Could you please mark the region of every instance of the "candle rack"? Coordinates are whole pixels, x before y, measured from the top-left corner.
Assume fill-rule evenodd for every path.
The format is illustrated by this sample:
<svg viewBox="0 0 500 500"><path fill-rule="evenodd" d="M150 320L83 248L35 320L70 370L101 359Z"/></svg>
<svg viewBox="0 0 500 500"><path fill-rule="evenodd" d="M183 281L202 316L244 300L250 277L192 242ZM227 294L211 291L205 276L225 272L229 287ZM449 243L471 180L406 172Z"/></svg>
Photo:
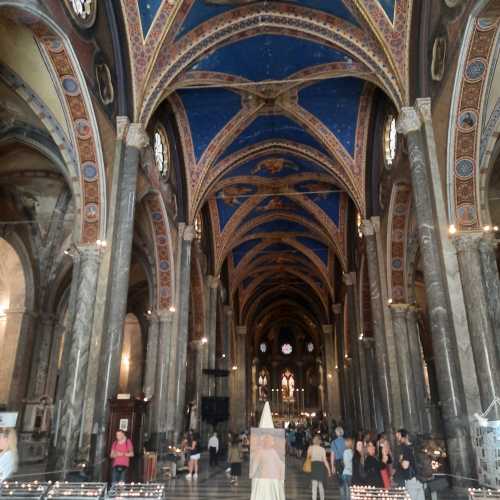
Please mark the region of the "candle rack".
<svg viewBox="0 0 500 500"><path fill-rule="evenodd" d="M0 484L0 498L8 498L13 500L18 499L24 499L40 500L44 498L51 484L50 482L30 481L5 481Z"/></svg>
<svg viewBox="0 0 500 500"><path fill-rule="evenodd" d="M471 500L491 500L500 499L500 490L489 489L485 488L471 488L468 490L469 498Z"/></svg>
<svg viewBox="0 0 500 500"><path fill-rule="evenodd" d="M351 499L354 500L411 500L405 488L394 488L386 489L367 486L351 486Z"/></svg>
<svg viewBox="0 0 500 500"><path fill-rule="evenodd" d="M138 500L145 499L149 500L156 499L163 499L165 496L165 485L158 483L117 483L112 486L109 491L107 497L109 499L131 499Z"/></svg>
<svg viewBox="0 0 500 500"><path fill-rule="evenodd" d="M57 481L50 487L46 494L46 499L49 500L69 499L74 500L83 500L91 498L96 500L100 500L104 499L106 491L106 483L78 482L61 482Z"/></svg>

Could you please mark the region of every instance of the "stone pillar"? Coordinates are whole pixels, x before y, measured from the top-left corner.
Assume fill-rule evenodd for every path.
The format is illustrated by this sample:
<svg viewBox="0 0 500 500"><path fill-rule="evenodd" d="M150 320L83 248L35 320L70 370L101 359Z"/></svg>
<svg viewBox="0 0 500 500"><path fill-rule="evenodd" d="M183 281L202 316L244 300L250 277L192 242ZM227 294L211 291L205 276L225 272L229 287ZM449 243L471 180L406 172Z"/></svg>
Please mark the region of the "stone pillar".
<svg viewBox="0 0 500 500"><path fill-rule="evenodd" d="M321 359L319 356L316 361L317 361L318 371L319 384L318 389L320 404L320 408L323 413L325 410L325 393L324 388L325 380L325 376L323 368L323 364Z"/></svg>
<svg viewBox="0 0 500 500"><path fill-rule="evenodd" d="M347 421L350 417L349 412L348 393L348 388L346 384L344 365L345 358L344 337L344 332L343 309L342 304L332 304L332 310L335 317L335 339L336 357L337 361L336 368L340 392L341 414L340 416L343 421Z"/></svg>
<svg viewBox="0 0 500 500"><path fill-rule="evenodd" d="M396 349L400 378L401 397L403 413L403 421L405 426L411 433L420 434L420 423L417 406L418 404L422 405L425 400L418 401L416 397L415 384L415 377L412 367L412 354L409 343L409 339L407 325L407 315L409 308L408 304L397 303L391 305L391 309Z"/></svg>
<svg viewBox="0 0 500 500"><path fill-rule="evenodd" d="M177 344L173 350L176 354L177 358L176 376L174 376L175 387L175 391L173 399L169 399L170 408L175 408L175 421L174 426L176 438L183 432L185 423L184 418L186 411L186 389L187 349L189 330L189 315L191 264L191 254L192 244L195 234L193 226L186 226L183 233L182 238L180 261L178 309L178 317Z"/></svg>
<svg viewBox="0 0 500 500"><path fill-rule="evenodd" d="M428 172L424 138L421 130L422 122L414 109L406 107L402 109L398 124L398 131L406 136L409 156L413 199L415 209L424 276L434 352L438 377L441 406L446 431L448 452L452 474L468 477L473 473L473 455L469 433L468 421L463 388L457 353L457 348L449 315L448 303L443 280L444 272L440 258L440 251L433 211L433 201L431 197L432 185Z"/></svg>
<svg viewBox="0 0 500 500"><path fill-rule="evenodd" d="M359 344L360 338L360 331L357 312L356 297L357 297L356 288L356 273L352 272L343 275L343 280L347 290L348 310L350 327L349 330L349 335L353 361L352 366L352 372L354 376L354 393L356 400L358 423L363 428L370 428L369 408L367 405L369 400L367 386L367 379L366 366L364 363L364 353Z"/></svg>
<svg viewBox="0 0 500 500"><path fill-rule="evenodd" d="M216 334L217 314L217 300L220 282L219 277L211 276L207 276L208 292L207 328L207 360L205 368L212 369L216 369L216 342L217 338ZM211 397L215 396L216 382L216 378L213 376L206 376L204 379L206 383L206 388L205 395Z"/></svg>
<svg viewBox="0 0 500 500"><path fill-rule="evenodd" d="M384 432L384 424L378 385L376 377L370 376L368 379L368 383L369 403L374 423L373 428L380 432ZM363 340L363 345L367 366L374 368L376 370L375 342L373 338L365 338Z"/></svg>
<svg viewBox="0 0 500 500"><path fill-rule="evenodd" d="M158 355L160 351L158 343L159 341L159 318L154 314L148 318L149 323L146 353L145 371L143 389L146 400L151 400L155 392L157 361Z"/></svg>
<svg viewBox="0 0 500 500"><path fill-rule="evenodd" d="M83 246L77 248L77 254L73 257L80 262L75 265L73 279L77 280L76 301L76 310L68 341L69 349L65 374L58 433L56 456L56 469L63 471L62 476L66 475L66 471L72 468L80 447L82 418L85 404L85 389L89 355L91 347L92 322L93 316L100 257L99 250L96 246Z"/></svg>
<svg viewBox="0 0 500 500"><path fill-rule="evenodd" d="M336 394L335 387L336 372L335 369L335 359L333 335L333 325L322 325L325 360L326 376L326 389L327 405L326 410L330 420L333 418L338 421L341 419L341 407L338 394Z"/></svg>
<svg viewBox="0 0 500 500"><path fill-rule="evenodd" d="M111 249L111 274L109 282L109 288L107 316L107 325L101 347L99 384L97 385L95 414L94 420L97 431L94 463L100 464L104 461L107 454L106 443L106 434L109 412L109 400L115 396L118 390L123 336L123 330L127 307L129 276L134 228L135 199L138 170L141 150L149 144L148 138L144 131L142 123L132 123L128 128L125 151L120 169L116 218L113 236L113 245ZM96 480L101 477L102 472L98 466Z"/></svg>
<svg viewBox="0 0 500 500"><path fill-rule="evenodd" d="M231 367L230 365L231 353L231 340L232 324L233 312L230 306L223 306L223 312L224 312L222 320L223 320L222 348L222 356L219 361L219 369L230 371ZM222 397L229 397L229 376L225 377L220 377L219 382L218 394Z"/></svg>
<svg viewBox="0 0 500 500"><path fill-rule="evenodd" d="M151 442L153 449L164 452L167 442L167 398L169 367L172 361L171 354L171 347L173 332L173 313L162 311L157 316L151 317L149 331L152 338L150 343L148 338L148 347L154 343L154 338L156 338L156 348L151 357L151 362L155 365L154 378L154 388L151 394L152 398L151 406L152 422ZM152 386L148 383L148 390Z"/></svg>
<svg viewBox="0 0 500 500"><path fill-rule="evenodd" d="M234 373L235 381L234 390L235 388L234 399L234 408L236 412L233 419L235 432L239 432L246 428L247 424L247 380L246 355L247 327L245 326L237 326L236 331L236 363Z"/></svg>
<svg viewBox="0 0 500 500"><path fill-rule="evenodd" d="M194 367L193 365L195 384L194 399L194 403L196 406L196 418L189 422L189 428L199 431L201 427L201 409L204 377L203 373L204 365L204 352L207 346L200 340L191 341L191 346L194 356Z"/></svg>
<svg viewBox="0 0 500 500"><path fill-rule="evenodd" d="M32 365L30 388L30 397L36 399L44 395L49 371L49 361L54 330L54 327L56 319L54 315L50 314L42 314L39 320L36 334L34 354L35 359Z"/></svg>
<svg viewBox="0 0 500 500"><path fill-rule="evenodd" d="M494 339L494 333L490 319L490 313L483 278L479 245L482 238L482 233L462 234L454 238L457 249L457 254L462 281L469 328L480 393L482 408L486 410L496 396L500 395L500 364ZM493 415L494 419L499 416Z"/></svg>
<svg viewBox="0 0 500 500"><path fill-rule="evenodd" d="M380 399L384 430L387 432L393 431L393 412L391 396L391 385L386 342L384 328L384 317L381 293L381 287L379 279L379 264L375 234L375 230L371 221L365 220L360 226L365 238L367 264L369 281L373 329L375 342L375 351L377 380Z"/></svg>
<svg viewBox="0 0 500 500"><path fill-rule="evenodd" d="M61 343L64 338L66 331L65 325L56 321L53 330L53 337L51 345L50 359L47 378L45 386L44 393L54 400L55 400L55 393L58 370L58 366Z"/></svg>
<svg viewBox="0 0 500 500"><path fill-rule="evenodd" d="M483 281L486 292L486 297L491 324L494 334L495 343L498 357L500 358L500 286L499 273L496 258L496 254L497 242L492 233L483 236L479 243Z"/></svg>

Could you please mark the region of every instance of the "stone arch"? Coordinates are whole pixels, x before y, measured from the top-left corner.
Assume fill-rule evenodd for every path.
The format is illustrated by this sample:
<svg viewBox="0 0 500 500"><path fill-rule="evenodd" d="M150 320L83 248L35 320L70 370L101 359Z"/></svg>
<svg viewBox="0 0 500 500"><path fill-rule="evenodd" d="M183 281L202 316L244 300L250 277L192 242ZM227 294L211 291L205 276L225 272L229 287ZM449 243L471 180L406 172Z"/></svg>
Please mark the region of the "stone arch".
<svg viewBox="0 0 500 500"><path fill-rule="evenodd" d="M143 336L141 333L141 325L139 320L134 313L128 313L125 319L124 326L123 340L121 358L120 371L119 388L120 392L130 393L132 396L140 394L142 390L142 380L144 360L144 355Z"/></svg>
<svg viewBox="0 0 500 500"><path fill-rule="evenodd" d="M394 303L404 303L407 297L407 293L405 265L407 249L407 237L411 204L411 189L408 184L399 182L393 185L388 216L387 244L388 296L391 297Z"/></svg>
<svg viewBox="0 0 500 500"><path fill-rule="evenodd" d="M10 402L11 386L15 368L15 362L22 331L23 316L26 308L27 281L23 264L19 255L15 249L6 239L0 238L0 403L5 405Z"/></svg>
<svg viewBox="0 0 500 500"><path fill-rule="evenodd" d="M149 217L152 232L154 236L155 252L156 284L156 294L155 307L158 312L167 311L172 307L175 294L174 260L169 219L160 192L153 192L145 197L145 202Z"/></svg>
<svg viewBox="0 0 500 500"><path fill-rule="evenodd" d="M199 57L220 45L229 43L233 40L265 33L279 33L285 31L291 36L295 36L338 47L350 53L354 58L362 60L372 71L377 67L387 68L387 73L381 76L381 86L396 103L401 104L403 92L395 75L390 71L386 56L375 48L370 37L359 30L331 16L318 13L308 8L297 6L272 6L256 4L237 9L208 21L202 25L204 29L193 30L170 47L164 57L159 58L151 73L159 76L150 82L144 97L144 104L140 114L141 121L147 122L160 102L165 96L165 91L188 66Z"/></svg>
<svg viewBox="0 0 500 500"><path fill-rule="evenodd" d="M481 16L481 12L488 2L483 0L475 6L469 18L460 52L458 70L454 85L448 132L447 183L448 193L448 207L449 219L460 231L476 231L489 224L489 214L484 202L485 194L485 180L484 175L487 170L481 158L482 143L488 130L483 128L480 118L486 111L488 89L492 83L491 68L496 67L492 63L495 56L495 40L498 44L499 20Z"/></svg>
<svg viewBox="0 0 500 500"><path fill-rule="evenodd" d="M106 181L104 163L96 119L89 91L77 57L69 40L61 28L44 12L32 4L28 4L13 0L0 0L0 13L31 31L46 59L58 92L60 104L63 108L70 123L70 140L74 147L78 169L81 198L81 225L79 234L75 234L75 239L81 244L93 244L99 239L105 239L106 225Z"/></svg>

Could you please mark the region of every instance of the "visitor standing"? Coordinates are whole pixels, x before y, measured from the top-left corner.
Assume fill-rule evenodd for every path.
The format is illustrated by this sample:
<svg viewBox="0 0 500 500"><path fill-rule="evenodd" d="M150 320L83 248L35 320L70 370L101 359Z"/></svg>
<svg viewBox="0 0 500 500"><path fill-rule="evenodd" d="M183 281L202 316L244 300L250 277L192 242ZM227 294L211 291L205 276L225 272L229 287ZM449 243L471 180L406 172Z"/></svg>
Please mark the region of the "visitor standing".
<svg viewBox="0 0 500 500"><path fill-rule="evenodd" d="M362 439L358 439L356 442L354 451L353 456L353 464L352 485L361 486L365 485L365 473L364 469L365 457L365 448L364 443Z"/></svg>
<svg viewBox="0 0 500 500"><path fill-rule="evenodd" d="M353 442L352 438L345 438L345 449L343 455L343 470L341 478L341 483L340 492L341 500L350 500L351 497L350 492L350 488L352 483L353 465Z"/></svg>
<svg viewBox="0 0 500 500"><path fill-rule="evenodd" d="M198 477L198 465L201 455L199 447L199 443L197 435L195 433L191 433L188 438L188 443L187 450L189 454L188 471L186 478L188 480L194 479L195 481Z"/></svg>
<svg viewBox="0 0 500 500"><path fill-rule="evenodd" d="M377 442L378 456L379 460L385 464L385 468L381 472L382 479L384 484L384 488L387 489L391 488L392 484L392 462L393 464L392 453L390 443L385 434L380 434Z"/></svg>
<svg viewBox="0 0 500 500"><path fill-rule="evenodd" d="M343 470L343 456L345 449L344 431L342 427L338 426L335 430L335 437L332 441L330 446L331 456L331 465L332 473L336 475L339 480L340 480Z"/></svg>
<svg viewBox="0 0 500 500"><path fill-rule="evenodd" d="M412 445L410 442L408 432L404 429L400 429L396 434L396 439L399 445L398 452L398 459L396 465L396 476L401 484L402 482L412 500L425 500L424 485L416 478L416 464L414 450Z"/></svg>
<svg viewBox="0 0 500 500"><path fill-rule="evenodd" d="M118 430L116 433L116 438L112 445L110 456L112 460L112 468L111 483L126 482L127 478L127 474L130 464L130 460L134 455L134 451L132 442L123 430Z"/></svg>
<svg viewBox="0 0 500 500"><path fill-rule="evenodd" d="M384 484L382 478L381 471L385 468L385 464L379 461L375 444L372 442L368 442L366 447L367 453L364 464L365 485L378 488L383 488Z"/></svg>
<svg viewBox="0 0 500 500"><path fill-rule="evenodd" d="M219 442L216 431L215 433L214 431L208 442L209 458L209 463L210 467L217 466L218 464Z"/></svg>
<svg viewBox="0 0 500 500"><path fill-rule="evenodd" d="M237 485L238 483L238 479L241 475L241 471L243 459L242 445L238 436L235 435L230 445L228 455L228 460L230 464L231 472L231 483Z"/></svg>
<svg viewBox="0 0 500 500"><path fill-rule="evenodd" d="M0 482L9 479L17 469L18 458L17 447L17 437L15 428L17 419L17 412L2 412L0 415Z"/></svg>
<svg viewBox="0 0 500 500"><path fill-rule="evenodd" d="M317 434L312 441L312 445L308 448L307 455L311 462L312 497L313 500L317 500L317 491L319 491L320 500L324 500L325 496L324 486L325 478L325 470L329 478L331 474L330 466L328 462L325 449L321 445L321 439Z"/></svg>

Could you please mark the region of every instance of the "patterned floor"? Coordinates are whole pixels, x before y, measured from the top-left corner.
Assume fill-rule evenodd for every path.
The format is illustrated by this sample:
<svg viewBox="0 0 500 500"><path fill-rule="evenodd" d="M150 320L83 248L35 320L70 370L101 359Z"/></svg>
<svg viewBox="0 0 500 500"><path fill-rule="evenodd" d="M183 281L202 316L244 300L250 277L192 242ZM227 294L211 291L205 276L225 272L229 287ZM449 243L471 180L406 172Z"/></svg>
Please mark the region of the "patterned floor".
<svg viewBox="0 0 500 500"><path fill-rule="evenodd" d="M231 485L229 479L226 475L223 467L208 469L208 464L201 463L199 478L195 481L187 481L184 475L170 481L167 486L167 499L184 500L208 500L212 499L223 500L249 500L251 492L251 482L248 478L248 466L243 466L243 473L238 486ZM308 476L301 471L302 462L288 457L285 483L286 493L286 500L311 500L311 484ZM333 480L330 480L326 486L326 500L337 500L339 496L339 491Z"/></svg>

